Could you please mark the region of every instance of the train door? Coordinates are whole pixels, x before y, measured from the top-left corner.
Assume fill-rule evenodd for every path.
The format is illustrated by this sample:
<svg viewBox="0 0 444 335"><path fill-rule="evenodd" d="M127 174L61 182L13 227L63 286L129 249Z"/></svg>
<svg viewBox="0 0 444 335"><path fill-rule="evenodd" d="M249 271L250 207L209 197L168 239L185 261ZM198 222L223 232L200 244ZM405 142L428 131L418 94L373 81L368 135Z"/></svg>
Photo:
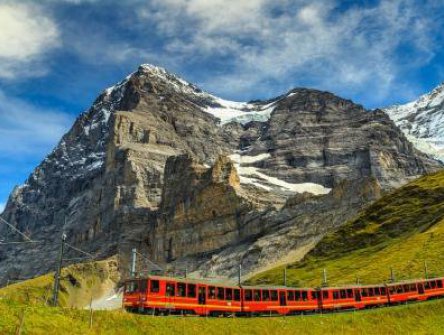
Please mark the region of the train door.
<svg viewBox="0 0 444 335"><path fill-rule="evenodd" d="M354 295L355 297L355 301L360 302L361 302L362 298L361 294L360 289L355 289Z"/></svg>
<svg viewBox="0 0 444 335"><path fill-rule="evenodd" d="M322 310L323 309L322 294L322 289L320 289L318 288L311 292L311 296L312 300L316 301L318 310Z"/></svg>
<svg viewBox="0 0 444 335"><path fill-rule="evenodd" d="M166 306L164 306L168 309L170 309L174 308L174 299L176 291L176 283L174 282L168 282L167 280L166 284L165 299Z"/></svg>
<svg viewBox="0 0 444 335"><path fill-rule="evenodd" d="M419 294L423 294L425 293L424 288L424 287L423 283L418 283L418 292Z"/></svg>
<svg viewBox="0 0 444 335"><path fill-rule="evenodd" d="M206 287L204 286L199 286L198 293L198 303L201 305L205 305L206 303Z"/></svg>
<svg viewBox="0 0 444 335"><path fill-rule="evenodd" d="M143 312L144 308L144 302L146 301L147 295L147 280L145 279L143 279L139 281L138 300L139 311L142 312Z"/></svg>
<svg viewBox="0 0 444 335"><path fill-rule="evenodd" d="M279 298L280 306L285 306L287 305L286 296L286 292L284 291L279 291Z"/></svg>

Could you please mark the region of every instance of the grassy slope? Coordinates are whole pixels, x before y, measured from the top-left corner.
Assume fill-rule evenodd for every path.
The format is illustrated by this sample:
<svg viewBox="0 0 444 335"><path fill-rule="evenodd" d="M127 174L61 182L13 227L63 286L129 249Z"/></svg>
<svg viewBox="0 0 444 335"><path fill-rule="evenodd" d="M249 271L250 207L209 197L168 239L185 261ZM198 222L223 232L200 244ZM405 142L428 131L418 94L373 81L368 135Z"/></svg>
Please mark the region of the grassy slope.
<svg viewBox="0 0 444 335"><path fill-rule="evenodd" d="M396 279L418 278L424 276L424 261L427 261L430 275L444 275L444 171L423 177L385 196L362 212L359 216L334 233L327 235L303 261L288 266L287 275L289 285L302 286L320 286L323 267L327 270L330 285L354 283L358 277L361 283L374 283L388 280L391 266L394 270ZM261 284L269 283L282 284L283 267L278 267L254 276L248 283Z"/></svg>
<svg viewBox="0 0 444 335"><path fill-rule="evenodd" d="M190 334L323 334L438 334L444 333L444 324L441 319L444 312L444 301L440 300L426 303L342 314L264 318L210 318L188 317L158 317L135 315L120 311L106 312L93 312L93 327L89 329L89 312L84 310L41 307L28 308L25 312L23 334L45 334L49 331L53 334ZM7 304L0 301L0 334L14 334L24 309L15 304Z"/></svg>
<svg viewBox="0 0 444 335"><path fill-rule="evenodd" d="M107 260L88 263L82 263L70 266L62 270L61 276L59 300L61 306L66 307L82 307L88 304L92 295L93 299L99 297L103 294L103 290L108 287L110 283L118 281L118 275L116 269L117 263L113 258ZM1 301L14 302L29 305L41 305L50 304L52 297L52 290L54 283L54 272L46 275L11 285L0 289L0 297Z"/></svg>

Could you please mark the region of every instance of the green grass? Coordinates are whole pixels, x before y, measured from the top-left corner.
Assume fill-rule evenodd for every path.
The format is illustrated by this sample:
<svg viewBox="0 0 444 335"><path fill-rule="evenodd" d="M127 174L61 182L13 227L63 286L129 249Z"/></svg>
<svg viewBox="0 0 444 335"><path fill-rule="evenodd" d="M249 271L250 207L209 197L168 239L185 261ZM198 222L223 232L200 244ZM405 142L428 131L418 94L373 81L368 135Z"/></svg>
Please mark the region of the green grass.
<svg viewBox="0 0 444 335"><path fill-rule="evenodd" d="M418 304L339 314L307 316L246 318L215 318L193 317L159 317L135 315L120 311L104 312L94 312L92 329L89 323L90 317L88 311L78 309L42 307L23 308L16 304L7 304L0 301L0 334L14 334L24 312L23 334L79 334L183 334L330 334L444 334L444 323L442 319L444 312L444 300Z"/></svg>
<svg viewBox="0 0 444 335"><path fill-rule="evenodd" d="M317 286L321 284L322 272L325 267L328 274L328 284L333 285L341 285L355 283L358 277L361 283L373 283L387 281L390 275L390 266L394 271L396 279L419 278L424 277L424 264L426 260L430 276L444 276L444 171L431 175L423 177L385 196L366 209L362 213L335 232L326 236L302 261L287 265L287 284L293 286ZM257 275L249 280L248 284L282 284L283 267L278 267Z"/></svg>
<svg viewBox="0 0 444 335"><path fill-rule="evenodd" d="M100 296L105 288L119 280L116 269L117 263L113 258L107 260L85 263L76 264L62 269L60 286L59 303L61 307L83 307L89 303L91 297L96 298ZM50 273L36 278L10 285L0 289L0 300L5 301L29 305L46 305L51 303L52 295L52 291L54 284L54 273Z"/></svg>

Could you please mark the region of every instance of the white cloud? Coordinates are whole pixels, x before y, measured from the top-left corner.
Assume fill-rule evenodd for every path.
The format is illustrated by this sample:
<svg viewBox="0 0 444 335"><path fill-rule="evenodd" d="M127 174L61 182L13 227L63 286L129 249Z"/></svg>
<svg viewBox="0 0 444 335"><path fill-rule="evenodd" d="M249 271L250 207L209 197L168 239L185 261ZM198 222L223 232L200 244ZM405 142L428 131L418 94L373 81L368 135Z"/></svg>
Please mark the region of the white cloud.
<svg viewBox="0 0 444 335"><path fill-rule="evenodd" d="M30 155L34 157L41 157L48 153L57 143L72 123L72 117L63 113L44 109L33 106L19 99L8 97L0 90L0 144L0 156L12 158L24 155Z"/></svg>
<svg viewBox="0 0 444 335"><path fill-rule="evenodd" d="M9 2L0 5L0 78L14 78L18 76L24 76L28 77L41 75L45 73L45 68L41 63L43 56L60 44L58 28L52 19L42 12L40 8L34 5L29 4Z"/></svg>
<svg viewBox="0 0 444 335"><path fill-rule="evenodd" d="M426 4L411 0L382 1L372 6L352 6L346 9L340 7L341 1L319 0L279 0L275 1L257 0L217 0L213 1L197 0L155 0L138 11L141 20L155 25L158 33L165 37L165 50L182 56L185 61L189 57L206 59L220 55L227 56L227 65L231 67L223 77L210 78L206 83L214 91L230 94L235 86L239 92L247 92L266 81L296 81L302 78L304 82L310 82L321 88L335 90L345 88L350 95L367 90L377 99L386 96L397 85L396 80L405 69L427 63L431 58L436 47L430 37L434 35L433 8ZM409 49L410 60L400 59L400 48Z"/></svg>

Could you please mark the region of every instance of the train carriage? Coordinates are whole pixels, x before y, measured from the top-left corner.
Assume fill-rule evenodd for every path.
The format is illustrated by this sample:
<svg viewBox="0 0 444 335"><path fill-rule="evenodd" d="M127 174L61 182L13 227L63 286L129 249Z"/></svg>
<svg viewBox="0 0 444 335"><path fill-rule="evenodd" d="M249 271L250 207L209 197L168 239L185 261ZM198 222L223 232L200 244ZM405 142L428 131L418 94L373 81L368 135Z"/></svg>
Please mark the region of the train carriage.
<svg viewBox="0 0 444 335"><path fill-rule="evenodd" d="M397 304L410 301L421 301L430 299L442 296L444 296L444 283L443 278L436 278L434 279L428 279L411 281L407 281L395 283L391 283L387 285L388 290L391 304Z"/></svg>
<svg viewBox="0 0 444 335"><path fill-rule="evenodd" d="M288 313L292 315L295 314L310 313L319 312L321 309L318 298L318 290L310 288L286 288L287 301L286 306Z"/></svg>
<svg viewBox="0 0 444 335"><path fill-rule="evenodd" d="M381 306L388 304L389 300L387 294L387 288L383 285L377 285L359 286L322 288L322 306L324 311L329 311L345 309L360 309Z"/></svg>
<svg viewBox="0 0 444 335"><path fill-rule="evenodd" d="M285 314L286 299L281 297L286 294L285 293L282 288L274 287L249 287L242 287L243 299L243 308L242 312L246 314L252 315L269 314Z"/></svg>
<svg viewBox="0 0 444 335"><path fill-rule="evenodd" d="M125 287L125 291L123 305L127 310L147 313L160 314L191 314L206 315L231 314L241 312L241 291L239 287L235 287L218 283L217 285L208 281L152 276L150 276L146 279L138 279L127 281Z"/></svg>

